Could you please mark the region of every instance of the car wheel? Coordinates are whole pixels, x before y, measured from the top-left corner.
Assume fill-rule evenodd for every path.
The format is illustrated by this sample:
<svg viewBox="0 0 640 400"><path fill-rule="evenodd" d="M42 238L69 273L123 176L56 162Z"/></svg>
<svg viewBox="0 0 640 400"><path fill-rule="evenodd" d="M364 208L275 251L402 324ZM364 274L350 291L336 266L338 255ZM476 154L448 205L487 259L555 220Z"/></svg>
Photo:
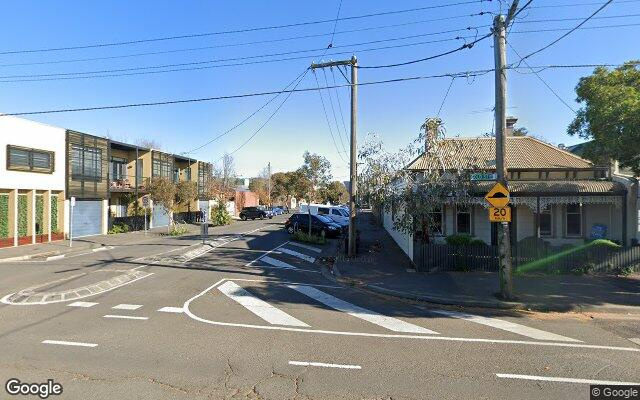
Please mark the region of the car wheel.
<svg viewBox="0 0 640 400"><path fill-rule="evenodd" d="M246 221L247 219L246 215L242 215L241 218L241 220Z"/></svg>
<svg viewBox="0 0 640 400"><path fill-rule="evenodd" d="M269 216L269 219L272 219L273 217L274 216Z"/></svg>
<svg viewBox="0 0 640 400"><path fill-rule="evenodd" d="M253 217L252 220L255 220L255 217Z"/></svg>
<svg viewBox="0 0 640 400"><path fill-rule="evenodd" d="M295 231L293 226L289 226L287 229L287 231L289 234L293 234L294 232Z"/></svg>

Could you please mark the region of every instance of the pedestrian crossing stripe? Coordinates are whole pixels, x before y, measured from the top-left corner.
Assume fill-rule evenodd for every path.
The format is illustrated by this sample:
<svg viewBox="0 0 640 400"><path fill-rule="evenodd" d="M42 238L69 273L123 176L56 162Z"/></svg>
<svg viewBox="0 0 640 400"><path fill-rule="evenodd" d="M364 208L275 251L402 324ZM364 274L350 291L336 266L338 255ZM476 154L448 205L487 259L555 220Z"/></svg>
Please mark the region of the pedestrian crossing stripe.
<svg viewBox="0 0 640 400"><path fill-rule="evenodd" d="M259 260L276 267L286 269L296 269L295 267L282 261L276 259L269 256L264 256L259 259Z"/></svg>
<svg viewBox="0 0 640 400"><path fill-rule="evenodd" d="M313 263L315 262L315 258L298 252L287 248L283 247L279 249L280 252L294 256L308 262Z"/></svg>
<svg viewBox="0 0 640 400"><path fill-rule="evenodd" d="M378 313L355 305L328 294L310 286L300 285L288 285L286 286L332 308L345 313L395 332L430 334L438 334L437 332L415 325L399 319L383 315Z"/></svg>
<svg viewBox="0 0 640 400"><path fill-rule="evenodd" d="M232 281L228 281L216 288L231 299L235 301L260 318L273 325L278 325L302 327L310 327L307 324L295 318L281 310L258 298Z"/></svg>
<svg viewBox="0 0 640 400"><path fill-rule="evenodd" d="M296 242L290 242L287 244L313 251L317 253L321 253L323 251L319 248Z"/></svg>

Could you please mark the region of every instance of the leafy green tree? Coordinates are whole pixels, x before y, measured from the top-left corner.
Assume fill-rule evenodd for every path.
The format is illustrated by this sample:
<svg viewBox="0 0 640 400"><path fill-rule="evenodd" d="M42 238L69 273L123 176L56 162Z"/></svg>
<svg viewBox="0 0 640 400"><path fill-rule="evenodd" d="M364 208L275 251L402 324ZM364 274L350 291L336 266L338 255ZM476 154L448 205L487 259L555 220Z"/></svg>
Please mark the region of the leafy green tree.
<svg viewBox="0 0 640 400"><path fill-rule="evenodd" d="M167 212L173 212L175 208L175 202L177 190L175 185L168 177L160 176L158 177L154 177L150 179L148 187L149 194L155 205L158 204L163 206ZM168 228L173 224L173 220L171 218L171 222Z"/></svg>
<svg viewBox="0 0 640 400"><path fill-rule="evenodd" d="M175 202L177 208L181 206L187 206L190 211L190 203L198 199L198 190L196 182L192 181L181 181L176 184L176 197Z"/></svg>
<svg viewBox="0 0 640 400"><path fill-rule="evenodd" d="M640 71L638 67L638 61L632 61L612 70L602 67L596 68L592 75L581 78L576 88L577 102L584 104L568 128L568 133L586 139L594 139L585 149L584 156L600 163L603 159L619 161L621 166L633 170L636 174L640 174Z"/></svg>
<svg viewBox="0 0 640 400"><path fill-rule="evenodd" d="M317 200L317 190L322 187L327 186L332 178L331 171L331 163L323 156L305 151L303 158L304 162L302 166L299 170L310 181L311 185L309 192L309 196L310 200Z"/></svg>
<svg viewBox="0 0 640 400"><path fill-rule="evenodd" d="M333 204L340 204L345 203L348 199L348 193L344 184L338 181L333 181L318 191L319 196L321 196L322 202L327 201Z"/></svg>

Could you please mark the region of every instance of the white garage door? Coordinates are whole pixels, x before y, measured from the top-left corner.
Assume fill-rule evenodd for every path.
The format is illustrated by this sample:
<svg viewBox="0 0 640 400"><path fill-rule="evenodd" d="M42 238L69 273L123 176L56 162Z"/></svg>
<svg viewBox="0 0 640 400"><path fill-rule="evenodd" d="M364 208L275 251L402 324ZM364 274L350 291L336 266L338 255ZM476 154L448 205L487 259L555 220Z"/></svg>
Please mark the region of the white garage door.
<svg viewBox="0 0 640 400"><path fill-rule="evenodd" d="M73 210L72 233L72 237L78 237L94 235L98 235L102 233L102 200L76 200Z"/></svg>
<svg viewBox="0 0 640 400"><path fill-rule="evenodd" d="M161 205L154 205L152 213L152 222L154 229L155 227L168 226L169 224L169 214L165 208Z"/></svg>

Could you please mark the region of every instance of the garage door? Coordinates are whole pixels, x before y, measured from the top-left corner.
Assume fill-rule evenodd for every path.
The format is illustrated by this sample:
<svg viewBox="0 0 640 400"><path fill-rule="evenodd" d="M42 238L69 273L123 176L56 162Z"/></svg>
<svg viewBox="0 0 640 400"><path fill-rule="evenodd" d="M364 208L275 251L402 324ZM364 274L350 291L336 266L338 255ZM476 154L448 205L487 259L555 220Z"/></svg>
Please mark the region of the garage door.
<svg viewBox="0 0 640 400"><path fill-rule="evenodd" d="M169 226L169 215L165 208L161 205L153 205L152 220L153 227Z"/></svg>
<svg viewBox="0 0 640 400"><path fill-rule="evenodd" d="M103 215L102 210L102 200L76 200L73 210L72 235L74 237L78 237L94 235L98 235L102 233L102 219Z"/></svg>

